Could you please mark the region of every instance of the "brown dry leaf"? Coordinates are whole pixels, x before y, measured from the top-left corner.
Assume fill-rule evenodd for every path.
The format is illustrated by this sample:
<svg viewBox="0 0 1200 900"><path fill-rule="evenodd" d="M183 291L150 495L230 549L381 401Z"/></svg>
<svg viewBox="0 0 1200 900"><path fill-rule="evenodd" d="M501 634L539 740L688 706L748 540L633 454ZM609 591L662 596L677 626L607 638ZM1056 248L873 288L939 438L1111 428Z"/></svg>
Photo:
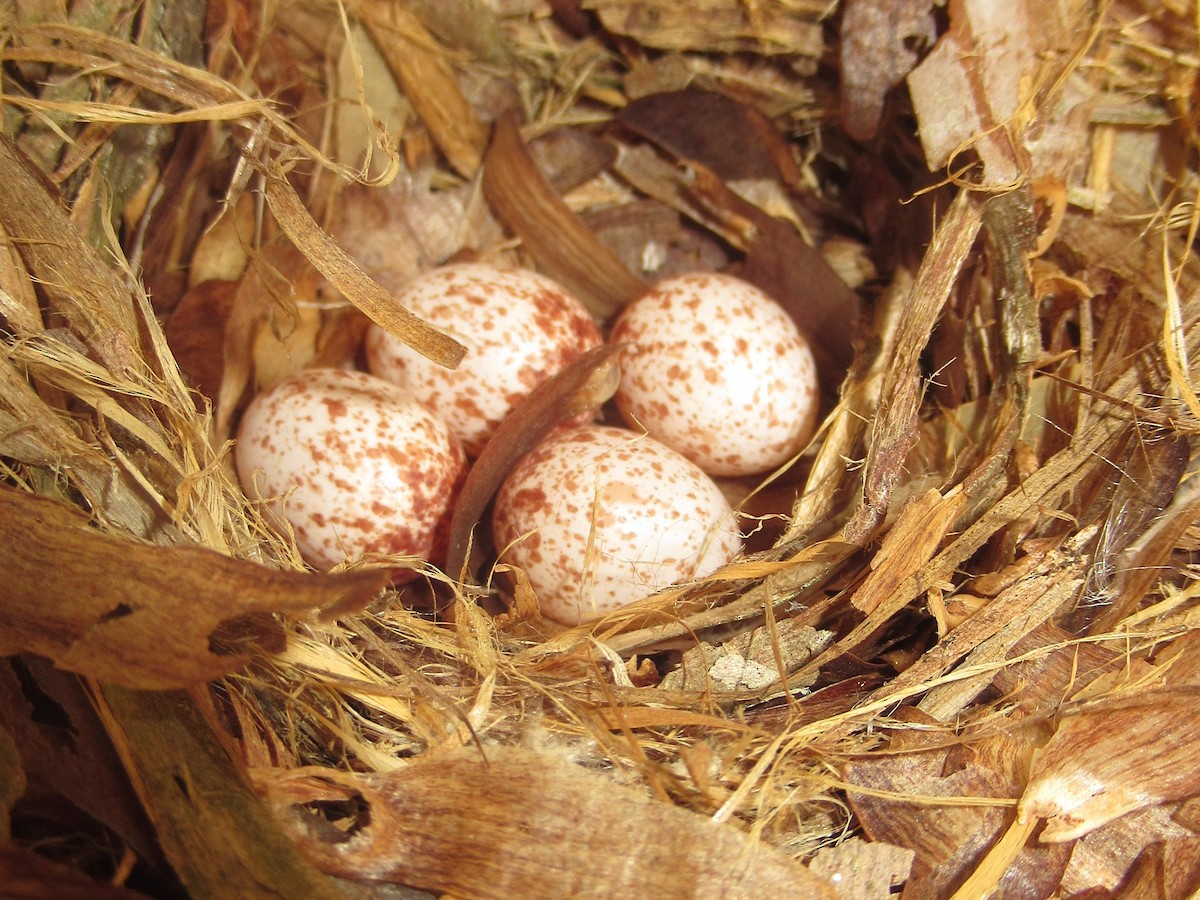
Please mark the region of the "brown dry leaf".
<svg viewBox="0 0 1200 900"><path fill-rule="evenodd" d="M673 0L640 0L636 4L624 0L583 0L582 7L595 11L608 31L634 39L639 44L657 49L697 52L736 53L746 51L768 55L784 54L816 60L824 50L820 22L828 13L828 5L820 0L760 0L750 5L733 0L693 0L684 16Z"/></svg>
<svg viewBox="0 0 1200 900"><path fill-rule="evenodd" d="M332 212L331 233L363 269L386 289L394 293L399 292L405 283L420 272L441 264L466 248L482 249L500 244L505 238L501 227L479 197L478 186L473 184L432 190L428 175L414 175L381 187L347 186L339 195L339 200Z"/></svg>
<svg viewBox="0 0 1200 900"><path fill-rule="evenodd" d="M756 109L717 92L689 88L685 90L652 94L633 101L618 113L615 120L678 159L701 163L726 182L744 180L776 180L793 187L799 184L801 177L792 154L792 147L769 119Z"/></svg>
<svg viewBox="0 0 1200 900"><path fill-rule="evenodd" d="M553 755L514 748L488 747L482 756L475 750L423 756L388 775L364 775L328 769L258 770L252 774L279 821L321 870L349 878L391 881L433 891L479 898L554 898L581 896L650 896L666 898L784 897L837 898L832 886L771 847L753 841L733 827L714 823L710 818L662 803Z"/></svg>
<svg viewBox="0 0 1200 900"><path fill-rule="evenodd" d="M604 344L583 354L554 376L539 384L501 423L470 470L456 500L450 523L446 570L453 577L459 577L467 561L471 534L491 499L514 464L558 424L599 408L613 395L620 380L619 357L625 345Z"/></svg>
<svg viewBox="0 0 1200 900"><path fill-rule="evenodd" d="M261 391L301 369L313 366L326 317L319 295L321 279L313 268L300 259L302 264L291 271L281 287L288 292L285 300L264 297L248 298L244 289L237 292L238 303L249 300L265 311L261 327L253 333L253 368L256 389ZM276 288L270 276L258 282L259 286L272 290Z"/></svg>
<svg viewBox="0 0 1200 900"><path fill-rule="evenodd" d="M4 722L19 750L24 769L39 786L60 796L71 809L67 816L84 813L111 830L148 867L165 871L166 867L151 826L96 710L82 678L54 668L48 661L34 657L13 657L0 664L0 721ZM12 783L0 774L0 785Z"/></svg>
<svg viewBox="0 0 1200 900"><path fill-rule="evenodd" d="M288 237L322 275L371 319L432 361L449 368L456 368L467 349L443 332L429 325L400 305L381 287L364 273L345 251L315 222L297 193L278 168L269 165L266 175L265 195L275 219Z"/></svg>
<svg viewBox="0 0 1200 900"><path fill-rule="evenodd" d="M25 792L27 782L24 768L21 763L21 756L14 740L7 730L0 728L0 845L11 838L11 813L14 805Z"/></svg>
<svg viewBox="0 0 1200 900"><path fill-rule="evenodd" d="M302 898L317 900L362 900L366 892L331 879L319 872L281 832L276 822L255 794L244 771L235 766L224 743L221 725L202 714L203 707L184 692L131 690L107 684L97 692L94 700L150 819L161 849L190 897L232 897L267 900Z"/></svg>
<svg viewBox="0 0 1200 900"><path fill-rule="evenodd" d="M256 198L248 193L242 195L233 206L225 208L220 215L200 236L188 262L188 288L194 288L209 280L235 281L242 276L248 261L250 247L256 243L254 239L256 228Z"/></svg>
<svg viewBox="0 0 1200 900"><path fill-rule="evenodd" d="M1012 646L1011 655L1023 659L1005 666L996 673L991 684L1005 696L1012 696L1022 716L1052 716L1072 692L1085 688L1095 679L1107 673L1123 669L1126 661L1123 655L1090 642L1080 643L1069 633L1050 623L1045 623L1029 630ZM1033 652L1044 648L1053 648L1040 653Z"/></svg>
<svg viewBox="0 0 1200 900"><path fill-rule="evenodd" d="M700 270L713 271L725 268L730 262L730 252L717 236L686 224L679 213L656 200L645 199L609 206L599 206L580 212L581 218L590 230L617 255L631 272L656 280Z"/></svg>
<svg viewBox="0 0 1200 900"><path fill-rule="evenodd" d="M383 589L387 575L369 570L328 576L276 570L223 556L200 546L155 546L109 536L89 527L87 516L65 503L7 488L0 490L0 569L6 573L6 590L0 597L6 628L0 635L0 656L29 651L51 658L58 666L112 683L147 688L179 687L205 682L241 668L252 653L282 648L283 630L270 613L335 613L364 606Z"/></svg>
<svg viewBox="0 0 1200 900"><path fill-rule="evenodd" d="M823 848L817 852L809 864L810 870L834 884L841 900L889 900L893 895L892 888L902 885L908 878L915 856L913 849L900 847L880 841L867 841L854 837L835 846Z"/></svg>
<svg viewBox="0 0 1200 900"><path fill-rule="evenodd" d="M97 880L68 865L51 861L31 850L14 844L0 843L0 881L6 897L22 900L150 900L148 895L131 889Z"/></svg>
<svg viewBox="0 0 1200 900"><path fill-rule="evenodd" d="M224 370L224 347L226 323L234 307L238 284L232 281L204 281L185 293L164 326L164 333L176 362L189 384L210 400L217 398Z"/></svg>
<svg viewBox="0 0 1200 900"><path fill-rule="evenodd" d="M412 111L410 104L394 78L386 60L362 24L356 21L351 23L338 58L329 100L335 107L332 129L337 158L362 167L370 178L386 180L394 160L396 135L401 135Z"/></svg>
<svg viewBox="0 0 1200 900"><path fill-rule="evenodd" d="M497 11L490 5L482 0L409 0L407 5L429 30L450 47L467 51L472 57L496 66L511 67L514 63L514 54Z"/></svg>
<svg viewBox="0 0 1200 900"><path fill-rule="evenodd" d="M1102 890L1107 898L1126 879L1137 858L1155 846L1169 847L1178 843L1186 843L1195 839L1196 833L1175 821L1173 815L1179 807L1173 804L1146 808L1129 814L1097 829L1072 844L1071 860L1063 874L1060 888L1061 896L1074 897L1088 890ZM1189 896L1186 892L1172 895L1176 897ZM1130 895L1130 900L1134 900L1138 895Z"/></svg>
<svg viewBox="0 0 1200 900"><path fill-rule="evenodd" d="M1040 838L1045 842L1067 842L1083 836L1096 828L1137 809L1200 795L1200 767L1194 723L1194 713L1200 688L1187 685L1128 698L1095 701L1066 714L1040 756L1019 806L1020 818L1042 817L1048 820Z"/></svg>
<svg viewBox="0 0 1200 900"><path fill-rule="evenodd" d="M936 25L933 18L934 0L849 0L842 10L840 51L841 63L841 119L847 133L856 140L867 140L875 136L882 114L885 95L909 73L918 60L918 51L933 44L936 37Z"/></svg>
<svg viewBox="0 0 1200 900"><path fill-rule="evenodd" d="M1122 883L1119 896L1133 900L1172 900L1183 897L1195 897L1200 887L1200 836L1151 845L1140 855Z"/></svg>
<svg viewBox="0 0 1200 900"><path fill-rule="evenodd" d="M499 120L485 160L483 180L484 193L493 211L522 241L524 246L546 273L569 289L598 317L606 319L645 289L645 284L590 232L580 219L567 206L538 168L521 136L516 114L509 112Z"/></svg>
<svg viewBox="0 0 1200 900"><path fill-rule="evenodd" d="M439 148L456 171L467 177L474 175L481 163L488 131L463 93L456 75L444 52L416 15L404 5L378 0L356 0L350 7L352 13L361 18L404 93Z"/></svg>
<svg viewBox="0 0 1200 900"><path fill-rule="evenodd" d="M556 192L565 195L596 178L611 167L619 151L615 144L581 128L563 127L540 135L529 143L529 152Z"/></svg>
<svg viewBox="0 0 1200 900"><path fill-rule="evenodd" d="M940 733L901 732L893 740L891 755L860 759L847 765L843 775L850 784L866 790L849 789L849 802L870 838L917 851L905 894L922 897L949 897L984 858L1013 817L1007 808L1020 791L1019 782L1032 754L1033 745L1019 738L999 737L968 745L937 746L948 737ZM1012 866L1025 875L1024 883L1031 888L1036 884L1049 891L1057 884L1070 852L1066 848L1024 848ZM918 726L936 725L935 721L911 712ZM969 797L979 805L966 805Z"/></svg>

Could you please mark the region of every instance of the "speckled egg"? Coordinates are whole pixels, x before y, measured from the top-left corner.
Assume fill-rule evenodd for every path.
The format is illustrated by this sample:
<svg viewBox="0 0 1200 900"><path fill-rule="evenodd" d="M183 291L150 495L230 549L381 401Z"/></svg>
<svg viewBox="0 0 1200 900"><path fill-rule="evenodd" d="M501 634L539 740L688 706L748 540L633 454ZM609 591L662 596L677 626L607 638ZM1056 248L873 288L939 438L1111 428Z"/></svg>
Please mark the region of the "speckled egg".
<svg viewBox="0 0 1200 900"><path fill-rule="evenodd" d="M320 571L367 553L406 555L435 560L444 552L451 502L466 471L466 456L447 426L400 386L361 372L336 369L310 369L288 376L254 398L245 411L234 450L239 479L249 497L265 499L293 528L298 546L306 561Z"/></svg>
<svg viewBox="0 0 1200 900"><path fill-rule="evenodd" d="M469 349L459 369L448 370L431 362L379 327L371 326L366 341L368 367L373 373L402 385L446 421L471 456L477 456L500 422L533 388L587 350L603 341L593 317L579 301L548 278L531 271L475 263L452 265L430 271L409 282L397 296L400 302L426 321L449 332Z"/></svg>
<svg viewBox="0 0 1200 900"><path fill-rule="evenodd" d="M512 563L527 573L545 617L571 625L610 612L682 580L702 577L726 562L740 550L741 539L733 512L717 485L691 462L646 435L611 426L589 425L558 431L522 458L497 493L492 528L501 563Z"/></svg>
<svg viewBox="0 0 1200 900"><path fill-rule="evenodd" d="M814 430L819 404L817 368L809 344L783 308L760 289L735 277L714 273L693 273L664 280L626 306L614 324L611 340L633 343L622 359L622 378L615 401L626 421L642 428L713 475L736 476L762 473L787 461L804 447Z"/></svg>

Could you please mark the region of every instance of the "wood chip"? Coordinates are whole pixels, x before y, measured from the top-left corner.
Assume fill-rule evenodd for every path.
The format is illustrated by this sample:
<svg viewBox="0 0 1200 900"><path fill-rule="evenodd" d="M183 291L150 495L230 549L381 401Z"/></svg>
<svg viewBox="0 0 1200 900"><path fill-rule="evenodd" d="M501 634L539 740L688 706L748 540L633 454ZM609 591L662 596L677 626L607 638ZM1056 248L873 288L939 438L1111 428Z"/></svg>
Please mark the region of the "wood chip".
<svg viewBox="0 0 1200 900"><path fill-rule="evenodd" d="M321 869L349 878L392 881L442 893L483 898L548 898L590 895L678 898L783 897L837 898L829 883L772 848L752 840L732 826L716 824L708 817L669 806L550 754L512 748L488 747L483 755L476 751L424 756L384 777L324 769L254 772L258 785L280 822Z"/></svg>

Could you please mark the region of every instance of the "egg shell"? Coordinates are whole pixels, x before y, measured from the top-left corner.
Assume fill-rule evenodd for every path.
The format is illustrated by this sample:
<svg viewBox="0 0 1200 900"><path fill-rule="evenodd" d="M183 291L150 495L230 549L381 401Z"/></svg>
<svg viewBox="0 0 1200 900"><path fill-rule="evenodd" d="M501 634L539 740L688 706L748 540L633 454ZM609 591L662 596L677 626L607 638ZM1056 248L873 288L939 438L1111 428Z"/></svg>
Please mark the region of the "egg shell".
<svg viewBox="0 0 1200 900"><path fill-rule="evenodd" d="M789 460L801 450L812 436L819 407L818 371L807 340L781 306L757 287L731 276L715 273L693 273L666 279L626 306L614 324L610 339L634 344L622 359L622 380L614 399L625 421L646 431L714 475L739 476L764 472Z"/></svg>
<svg viewBox="0 0 1200 900"><path fill-rule="evenodd" d="M430 323L450 333L468 348L467 356L455 371L436 365L378 326L370 327L366 341L368 368L375 374L402 385L446 421L472 457L478 455L500 422L533 388L603 340L598 327L586 307L555 282L533 271L471 263L450 265L424 273L407 284L398 295L399 302Z"/></svg>
<svg viewBox="0 0 1200 900"><path fill-rule="evenodd" d="M466 472L466 456L447 426L401 387L362 372L338 369L308 369L286 377L255 397L242 417L234 459L243 488L250 498L263 499L292 526L300 552L310 565L321 570L368 553L404 555L436 560L445 549L451 503Z"/></svg>
<svg viewBox="0 0 1200 900"><path fill-rule="evenodd" d="M731 559L742 548L735 515L718 487L698 467L646 435L611 426L589 425L557 431L520 460L498 492L492 529L501 562L514 564L528 575L545 617L569 625L611 612L681 580L702 577Z"/></svg>

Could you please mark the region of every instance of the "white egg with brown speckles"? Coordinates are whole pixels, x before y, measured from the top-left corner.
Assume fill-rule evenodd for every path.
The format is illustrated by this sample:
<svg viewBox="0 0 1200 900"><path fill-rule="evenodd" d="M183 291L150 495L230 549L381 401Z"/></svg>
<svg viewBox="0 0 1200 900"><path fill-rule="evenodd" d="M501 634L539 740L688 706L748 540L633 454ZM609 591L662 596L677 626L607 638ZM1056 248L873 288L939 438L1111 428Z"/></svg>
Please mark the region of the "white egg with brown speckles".
<svg viewBox="0 0 1200 900"><path fill-rule="evenodd" d="M444 553L451 504L466 471L466 456L447 426L401 387L365 373L338 369L307 369L285 378L252 399L242 419L235 449L236 468L247 497L264 500L292 526L300 552L309 564L321 571L366 554L412 556L429 561Z"/></svg>
<svg viewBox="0 0 1200 900"><path fill-rule="evenodd" d="M818 372L810 346L791 318L777 302L755 286L731 276L714 273L693 273L664 280L626 306L614 324L611 340L633 345L622 359L622 376L615 403L626 420L686 456L711 475L732 476L758 474L783 464L800 452L813 434L819 406Z"/></svg>
<svg viewBox="0 0 1200 900"><path fill-rule="evenodd" d="M448 423L469 454L476 457L505 416L534 388L584 352L601 343L602 337L592 316L580 302L553 281L532 271L468 262L431 270L410 281L398 294L399 302L423 319L453 335L469 349L458 369L450 370L433 363L378 326L370 327L366 341L368 367L373 373L404 386Z"/></svg>
<svg viewBox="0 0 1200 900"><path fill-rule="evenodd" d="M569 626L613 611L680 581L706 576L737 554L742 546L735 516L717 485L691 462L646 435L600 424L558 430L519 461L498 492L493 519L493 533L501 562L513 564L527 573L544 616Z"/></svg>

